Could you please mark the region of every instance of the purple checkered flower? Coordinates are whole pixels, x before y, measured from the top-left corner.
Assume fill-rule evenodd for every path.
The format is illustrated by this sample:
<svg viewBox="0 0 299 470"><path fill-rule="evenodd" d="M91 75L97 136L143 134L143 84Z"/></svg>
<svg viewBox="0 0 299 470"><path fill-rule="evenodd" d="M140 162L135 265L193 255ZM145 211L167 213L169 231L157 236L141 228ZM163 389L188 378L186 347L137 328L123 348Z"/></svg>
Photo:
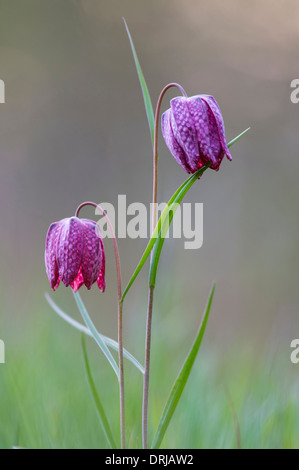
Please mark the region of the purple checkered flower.
<svg viewBox="0 0 299 470"><path fill-rule="evenodd" d="M184 169L188 173L194 173L204 165L210 163L210 168L217 171L225 154L230 161L232 159L226 143L224 124L220 109L215 99L209 95L197 95L192 97L176 97L170 101L170 108L162 116L162 132L165 142L175 159Z"/></svg>
<svg viewBox="0 0 299 470"><path fill-rule="evenodd" d="M97 282L98 286L103 293L105 289L105 255L103 241L96 222L88 219L80 219L77 217L66 218L52 224L49 228L46 239L45 257L46 271L52 289L55 291L61 280L66 287L70 285L75 293L84 283L89 290L93 283Z"/></svg>

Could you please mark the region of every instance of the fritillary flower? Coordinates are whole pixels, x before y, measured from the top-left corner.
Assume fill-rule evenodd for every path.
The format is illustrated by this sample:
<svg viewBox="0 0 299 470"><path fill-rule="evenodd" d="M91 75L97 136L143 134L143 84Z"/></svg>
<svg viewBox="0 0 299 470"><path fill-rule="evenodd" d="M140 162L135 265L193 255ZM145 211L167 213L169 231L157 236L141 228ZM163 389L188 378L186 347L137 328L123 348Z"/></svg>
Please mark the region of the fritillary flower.
<svg viewBox="0 0 299 470"><path fill-rule="evenodd" d="M89 289L97 281L98 286L103 293L105 289L105 254L103 241L96 222L88 219L80 219L77 217L66 218L52 224L49 228L46 239L45 257L46 271L52 289L55 291L61 280L66 287L70 285L75 292L84 284Z"/></svg>
<svg viewBox="0 0 299 470"><path fill-rule="evenodd" d="M232 159L226 143L224 124L220 109L215 99L209 95L198 95L190 97L176 97L170 101L170 108L162 116L162 133L166 144L174 157L187 173L194 173L204 165L210 163L210 168L217 171L225 154L230 161Z"/></svg>

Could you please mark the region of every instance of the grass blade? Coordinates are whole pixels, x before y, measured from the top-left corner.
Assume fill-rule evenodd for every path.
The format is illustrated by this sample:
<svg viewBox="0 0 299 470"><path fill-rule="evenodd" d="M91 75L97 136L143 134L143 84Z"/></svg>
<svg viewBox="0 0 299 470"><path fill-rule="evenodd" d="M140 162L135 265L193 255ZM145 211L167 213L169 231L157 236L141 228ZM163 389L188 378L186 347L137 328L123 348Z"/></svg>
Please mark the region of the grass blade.
<svg viewBox="0 0 299 470"><path fill-rule="evenodd" d="M152 448L159 448L164 437L166 431L183 391L189 376L196 357L204 335L213 299L215 288L215 284L213 284L199 329L195 340L186 358L182 368L172 388L164 409L152 444Z"/></svg>
<svg viewBox="0 0 299 470"><path fill-rule="evenodd" d="M112 449L116 449L117 448L107 417L96 388L94 380L92 375L88 357L87 352L85 338L82 334L82 346L84 362L87 376L90 387L98 412L103 430L109 444Z"/></svg>
<svg viewBox="0 0 299 470"><path fill-rule="evenodd" d="M48 293L45 293L46 300L55 312L63 319L72 326L81 332L91 337L93 337L89 329L80 323L75 320L70 316L63 311L51 298ZM144 369L143 367L134 356L125 349L123 349L123 353L125 358L129 360L143 375L144 373ZM118 342L108 337L103 335L98 332L98 333L102 338L105 344L112 349L116 350L118 353L119 347ZM83 305L82 298L81 300Z"/></svg>
<svg viewBox="0 0 299 470"><path fill-rule="evenodd" d="M228 148L229 148L245 135L250 129L250 127L249 127L233 139L227 144Z"/></svg>
<svg viewBox="0 0 299 470"><path fill-rule="evenodd" d="M94 339L106 357L114 371L119 381L119 369L111 353L100 335L94 325L82 301L80 294L77 292L73 294L79 310L84 321L86 325L89 329Z"/></svg>
<svg viewBox="0 0 299 470"><path fill-rule="evenodd" d="M232 399L228 388L225 385L225 391L227 399L232 416L234 424L236 440L236 447L239 451L241 448L241 437L240 426L238 418Z"/></svg>
<svg viewBox="0 0 299 470"><path fill-rule="evenodd" d="M124 18L123 19L129 40L135 63L137 72L141 87L145 106L146 113L150 130L152 140L152 144L154 140L154 113L150 96L147 85L144 78L138 58L134 45L129 29L126 22Z"/></svg>

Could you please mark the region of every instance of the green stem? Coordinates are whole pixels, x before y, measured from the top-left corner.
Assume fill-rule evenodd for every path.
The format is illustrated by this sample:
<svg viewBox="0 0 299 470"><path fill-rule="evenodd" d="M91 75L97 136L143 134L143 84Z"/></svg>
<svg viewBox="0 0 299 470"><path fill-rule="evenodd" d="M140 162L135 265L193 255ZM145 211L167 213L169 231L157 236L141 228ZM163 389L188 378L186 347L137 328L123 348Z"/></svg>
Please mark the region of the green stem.
<svg viewBox="0 0 299 470"><path fill-rule="evenodd" d="M150 286L149 289L146 333L145 348L145 368L143 388L143 401L142 424L143 448L147 450L148 444L148 405L149 387L150 365L151 334L154 287L155 286ZM172 87L178 88L184 96L188 96L185 91L178 83L170 83L163 88L158 99L155 114L154 136L153 155L153 176L152 219L152 235L155 229L157 214L156 208L157 198L157 178L158 156L158 142L159 120L160 111L163 98L167 90Z"/></svg>
<svg viewBox="0 0 299 470"><path fill-rule="evenodd" d="M148 308L147 318L146 333L146 337L145 360L145 372L144 376L143 397L143 419L142 423L143 441L143 448L147 450L148 444L148 409L149 383L150 361L151 337L152 316L152 312L154 291L154 287L149 287Z"/></svg>
<svg viewBox="0 0 299 470"><path fill-rule="evenodd" d="M125 400L124 377L123 340L123 333L122 310L123 302L122 298L121 277L121 272L120 259L117 241L115 235L113 227L108 216L102 207L93 202L88 201L83 203L78 207L75 215L77 218L81 209L85 206L90 205L100 210L100 211L105 218L112 238L115 256L117 279L118 305L118 332L119 354L119 379L120 401L120 425L121 443L121 447L123 450L126 446L125 431Z"/></svg>

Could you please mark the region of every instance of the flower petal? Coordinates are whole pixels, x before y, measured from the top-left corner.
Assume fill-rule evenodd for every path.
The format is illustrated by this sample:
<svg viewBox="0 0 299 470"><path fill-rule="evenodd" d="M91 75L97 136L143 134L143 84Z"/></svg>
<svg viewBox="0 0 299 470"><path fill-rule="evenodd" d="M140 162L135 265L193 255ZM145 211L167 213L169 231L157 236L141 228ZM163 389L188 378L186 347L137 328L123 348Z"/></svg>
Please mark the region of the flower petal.
<svg viewBox="0 0 299 470"><path fill-rule="evenodd" d="M50 225L46 238L45 257L45 262L47 275L52 289L56 290L59 284L60 280L56 258L56 251L58 235L59 235L60 224L61 223L57 222Z"/></svg>
<svg viewBox="0 0 299 470"><path fill-rule="evenodd" d="M82 219L82 223L84 227L83 236L84 242L82 262L82 272L84 283L89 290L92 285L97 279L99 275L101 269L102 263L102 251L101 246L100 239L96 231L97 222L87 219Z"/></svg>
<svg viewBox="0 0 299 470"><path fill-rule="evenodd" d="M165 142L171 153L174 157L176 161L180 164L187 173L191 173L191 170L185 153L175 138L172 128L171 123L171 109L169 109L163 113L161 120L161 126L162 134L164 138Z"/></svg>
<svg viewBox="0 0 299 470"><path fill-rule="evenodd" d="M61 226L57 246L56 258L60 277L65 286L70 285L78 275L82 260L83 244L83 226L80 219L76 217L68 218L61 221Z"/></svg>
<svg viewBox="0 0 299 470"><path fill-rule="evenodd" d="M174 135L176 139L186 154L188 163L192 171L195 172L198 168L197 166L200 155L197 136L193 118L189 111L188 104L189 99L185 97L175 97L170 102L172 112L171 119L171 123Z"/></svg>
<svg viewBox="0 0 299 470"><path fill-rule="evenodd" d="M200 158L198 167L200 167L204 164L208 162L214 162L216 163L211 146L209 126L209 117L207 111L207 107L205 103L201 100L201 96L197 95L189 98L188 103L188 108L191 116L192 116L197 135L198 142L200 151Z"/></svg>
<svg viewBox="0 0 299 470"><path fill-rule="evenodd" d="M74 281L70 283L70 285L74 292L77 292L79 289L84 283L83 274L82 276L82 271L81 266L79 270L79 271Z"/></svg>
<svg viewBox="0 0 299 470"><path fill-rule="evenodd" d="M105 254L103 241L100 237L100 242L102 254L102 264L99 275L97 279L97 283L99 288L102 292L104 292L106 287L105 272Z"/></svg>
<svg viewBox="0 0 299 470"><path fill-rule="evenodd" d="M223 118L218 104L214 97L210 95L203 95L202 98L207 104L214 118L214 121L216 125L215 131L215 133L217 128L218 139L220 140L222 148L223 151L229 160L233 160L232 159L231 155L227 146L225 135L225 130Z"/></svg>

